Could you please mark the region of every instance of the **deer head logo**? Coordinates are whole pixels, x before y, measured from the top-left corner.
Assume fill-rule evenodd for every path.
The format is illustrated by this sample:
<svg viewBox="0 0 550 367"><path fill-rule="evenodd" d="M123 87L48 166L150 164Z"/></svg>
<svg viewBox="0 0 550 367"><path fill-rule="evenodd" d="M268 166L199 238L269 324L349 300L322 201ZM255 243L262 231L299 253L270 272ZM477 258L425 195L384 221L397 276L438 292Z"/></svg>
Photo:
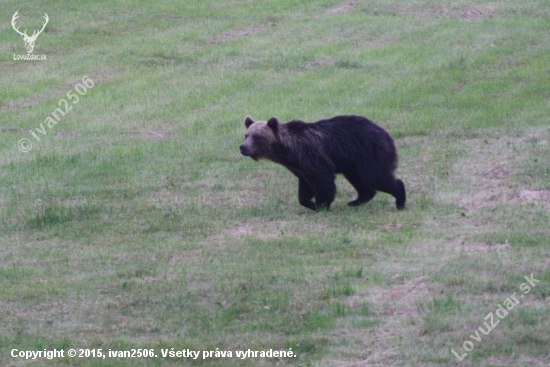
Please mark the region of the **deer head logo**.
<svg viewBox="0 0 550 367"><path fill-rule="evenodd" d="M25 47L28 54L32 53L37 37L41 34L49 20L48 16L46 12L44 17L45 21L40 31L34 30L33 34L29 37L26 33L27 29L23 32L19 32L19 27L16 27L16 20L19 18L18 11L12 16L12 21L11 23L13 28L17 33L21 35L25 43Z"/></svg>

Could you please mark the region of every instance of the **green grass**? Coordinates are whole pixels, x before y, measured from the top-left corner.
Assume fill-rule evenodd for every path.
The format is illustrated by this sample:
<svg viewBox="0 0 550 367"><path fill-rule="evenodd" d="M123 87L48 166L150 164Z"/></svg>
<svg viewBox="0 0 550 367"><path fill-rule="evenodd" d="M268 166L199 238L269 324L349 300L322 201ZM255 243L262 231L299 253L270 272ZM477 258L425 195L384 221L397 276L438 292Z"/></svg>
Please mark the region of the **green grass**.
<svg viewBox="0 0 550 367"><path fill-rule="evenodd" d="M532 274L541 282L460 362L461 366L546 366L550 361L550 228L550 82L550 8L546 1L442 2L298 0L180 2L81 1L64 4L49 1L0 1L0 226L0 365L5 366L220 366L451 366L458 362L453 355L495 309ZM393 134L401 161L396 175L405 182L408 195L407 209L397 213L392 198L382 193L364 207L350 208L345 205L356 193L342 177L337 180L338 194L330 211L314 213L298 205L296 178L282 167L241 157L238 148L245 136L244 117L315 120L340 114L359 114L373 120ZM28 361L10 357L12 350L100 348L106 350L155 349L159 358L70 358ZM161 357L161 348L201 350L290 350L296 358L213 358L196 360ZM38 27L45 12L51 20L36 42L34 54L47 54L48 61L13 61L13 54L25 54L23 40L11 29L10 18L18 9L20 29ZM86 74L96 83L51 130L44 121ZM47 133L39 142L27 132L43 123ZM32 151L23 154L16 145L24 137L33 143Z"/></svg>

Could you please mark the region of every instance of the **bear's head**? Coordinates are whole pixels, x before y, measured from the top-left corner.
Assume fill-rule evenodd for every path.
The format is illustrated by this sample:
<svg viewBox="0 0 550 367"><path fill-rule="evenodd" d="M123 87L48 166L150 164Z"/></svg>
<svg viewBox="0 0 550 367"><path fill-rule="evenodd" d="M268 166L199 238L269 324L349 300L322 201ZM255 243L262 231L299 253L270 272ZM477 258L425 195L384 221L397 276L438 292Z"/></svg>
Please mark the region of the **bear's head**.
<svg viewBox="0 0 550 367"><path fill-rule="evenodd" d="M245 136L245 142L240 147L241 154L248 156L255 160L264 159L273 159L273 144L278 141L279 120L274 116L267 121L254 121L249 115L245 119L245 125L248 130Z"/></svg>

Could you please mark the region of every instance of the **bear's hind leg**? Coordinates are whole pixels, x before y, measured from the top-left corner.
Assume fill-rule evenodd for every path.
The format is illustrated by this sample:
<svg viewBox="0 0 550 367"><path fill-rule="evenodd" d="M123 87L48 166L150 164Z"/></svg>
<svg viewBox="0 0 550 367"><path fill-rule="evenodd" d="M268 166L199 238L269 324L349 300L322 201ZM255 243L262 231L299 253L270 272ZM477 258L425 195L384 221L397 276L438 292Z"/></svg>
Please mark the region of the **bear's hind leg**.
<svg viewBox="0 0 550 367"><path fill-rule="evenodd" d="M314 196L314 192L310 185L302 178L299 178L299 203L303 206L309 209L316 210L315 205L311 200Z"/></svg>
<svg viewBox="0 0 550 367"><path fill-rule="evenodd" d="M405 188L403 182L399 179L395 179L393 176L389 178L377 188L380 191L390 194L395 197L396 201L396 206L398 210L404 209L406 201L406 193Z"/></svg>
<svg viewBox="0 0 550 367"><path fill-rule="evenodd" d="M404 209L406 201L406 193L404 185L404 183L399 179L396 180L398 188L397 189L396 204L397 209L400 210Z"/></svg>
<svg viewBox="0 0 550 367"><path fill-rule="evenodd" d="M370 188L366 185L358 178L356 174L352 173L344 173L345 178L349 181L356 190L358 194L358 198L352 201L348 202L348 206L358 206L365 203L369 202L376 194L376 190Z"/></svg>

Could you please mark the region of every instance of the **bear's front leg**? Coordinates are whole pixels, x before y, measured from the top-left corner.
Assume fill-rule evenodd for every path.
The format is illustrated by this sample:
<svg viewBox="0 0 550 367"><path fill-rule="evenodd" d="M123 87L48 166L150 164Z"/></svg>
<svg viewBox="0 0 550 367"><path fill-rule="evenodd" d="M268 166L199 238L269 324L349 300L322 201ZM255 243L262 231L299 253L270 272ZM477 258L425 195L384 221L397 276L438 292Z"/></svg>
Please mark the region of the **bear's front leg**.
<svg viewBox="0 0 550 367"><path fill-rule="evenodd" d="M309 182L312 182L314 186L315 205L315 209L318 210L325 208L328 210L335 197L336 189L335 182L335 178L333 174L326 174L324 175L315 177Z"/></svg>
<svg viewBox="0 0 550 367"><path fill-rule="evenodd" d="M299 177L299 203L303 206L309 209L316 210L315 205L311 200L314 196L314 191L313 189L303 178Z"/></svg>

